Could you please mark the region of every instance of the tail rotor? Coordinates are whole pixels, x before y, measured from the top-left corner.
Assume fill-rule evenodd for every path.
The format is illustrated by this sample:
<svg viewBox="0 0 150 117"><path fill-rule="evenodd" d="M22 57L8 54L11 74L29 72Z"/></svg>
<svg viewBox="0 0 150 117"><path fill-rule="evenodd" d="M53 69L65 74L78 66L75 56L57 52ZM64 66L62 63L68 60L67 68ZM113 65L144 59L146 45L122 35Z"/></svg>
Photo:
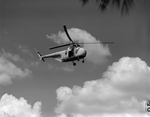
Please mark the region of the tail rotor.
<svg viewBox="0 0 150 117"><path fill-rule="evenodd" d="M37 55L38 53L39 59L40 61L41 59L44 63L45 61L41 54L39 53L41 52L36 51Z"/></svg>

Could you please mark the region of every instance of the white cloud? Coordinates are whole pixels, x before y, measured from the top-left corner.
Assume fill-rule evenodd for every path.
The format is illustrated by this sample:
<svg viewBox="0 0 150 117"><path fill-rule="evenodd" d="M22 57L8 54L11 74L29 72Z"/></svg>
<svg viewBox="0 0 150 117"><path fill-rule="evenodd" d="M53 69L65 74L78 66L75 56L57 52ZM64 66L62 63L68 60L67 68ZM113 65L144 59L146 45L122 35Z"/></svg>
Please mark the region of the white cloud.
<svg viewBox="0 0 150 117"><path fill-rule="evenodd" d="M19 62L23 64L25 66L29 66L36 67L41 63L38 61L33 60L35 61L31 60L33 61L30 60L28 63L25 59L21 58L18 54L13 54L9 52L6 52L4 48L2 48L1 51L0 56L2 56L6 59L9 60L13 60L15 62ZM25 53L27 52L24 53L31 55L29 56L33 56L32 53L31 54L29 50L26 50L29 52ZM21 49L21 47L23 46L20 45L20 46L17 47Z"/></svg>
<svg viewBox="0 0 150 117"><path fill-rule="evenodd" d="M129 94L130 97L132 95L138 97L139 99L142 98L148 99L149 96L147 91L148 91L150 84L150 67L143 61L139 58L133 58L125 57L121 59L120 58L119 62L115 63L111 66L109 67L107 72L105 72L104 76L105 78L110 80L111 81L111 85L115 88L125 93Z"/></svg>
<svg viewBox="0 0 150 117"><path fill-rule="evenodd" d="M70 116L75 117L150 117L148 115L144 114L109 114L105 113L107 114L99 114L89 115L77 114L73 114ZM58 115L58 117L67 117L67 115L65 114L60 114L62 115Z"/></svg>
<svg viewBox="0 0 150 117"><path fill-rule="evenodd" d="M2 50L0 54L0 55L4 57L4 58L11 59L16 62L24 62L24 58L23 60L18 54L13 54L6 52L2 47Z"/></svg>
<svg viewBox="0 0 150 117"><path fill-rule="evenodd" d="M70 88L66 87L59 87L61 88L57 89L56 93L57 91L57 99L60 101L66 100L70 99L70 98L72 95L72 90Z"/></svg>
<svg viewBox="0 0 150 117"><path fill-rule="evenodd" d="M102 63L106 61L107 61L107 57L111 55L110 51L109 50L108 46L105 46L100 43L99 42L98 40L89 33L84 30L83 30L76 28L70 28L72 29L68 29L68 32L71 37L74 41L76 41L80 43L85 43L96 42L100 44L83 44L83 46L87 51L87 57L86 57L88 61L90 61L96 64ZM60 44L64 43L69 42L69 40L66 35L65 32L63 32L59 31L58 34L47 35L47 38L52 40L56 43Z"/></svg>
<svg viewBox="0 0 150 117"><path fill-rule="evenodd" d="M55 110L55 111L58 115L59 116L64 115L62 116L66 116L69 114L73 116L80 116L85 117L83 116L88 116L92 117L93 116L98 117L96 116L103 117L134 117L136 116L143 117L147 116L145 115L144 100L150 99L150 93L148 92L150 88L150 67L143 61L139 58L122 57L118 62L113 63L103 75L103 77L97 80L90 81L86 81L83 87L77 86L75 86L71 89L67 87L61 87L56 91L57 93L58 105Z"/></svg>
<svg viewBox="0 0 150 117"><path fill-rule="evenodd" d="M0 104L0 117L42 117L41 112L41 102L36 102L33 106L33 107L29 104L26 102L28 101L23 98L18 99L11 95L5 94L1 97Z"/></svg>
<svg viewBox="0 0 150 117"><path fill-rule="evenodd" d="M31 73L31 71L27 68L26 68L23 70L15 65L11 62L2 56L0 56L0 84L10 84L12 79L17 78L21 79L20 78L28 77Z"/></svg>

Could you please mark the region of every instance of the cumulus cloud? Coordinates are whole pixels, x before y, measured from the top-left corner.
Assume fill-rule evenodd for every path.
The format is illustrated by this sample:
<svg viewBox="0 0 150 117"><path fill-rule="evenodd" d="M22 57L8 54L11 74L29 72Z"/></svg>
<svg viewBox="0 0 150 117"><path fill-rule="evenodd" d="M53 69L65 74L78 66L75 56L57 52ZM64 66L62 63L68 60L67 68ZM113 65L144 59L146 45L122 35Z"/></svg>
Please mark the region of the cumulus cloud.
<svg viewBox="0 0 150 117"><path fill-rule="evenodd" d="M102 63L106 61L107 61L107 57L111 55L110 51L109 50L108 46L103 45L94 37L89 33L87 31L76 28L70 28L72 29L68 29L68 32L72 39L76 42L82 43L86 43L95 42L100 44L94 44L96 45L90 44L83 44L83 46L87 51L87 56L86 58L87 60L92 62L96 64ZM69 41L68 37L67 37L65 32L63 32L59 31L58 34L47 35L47 38L52 40L56 43L60 44L69 42Z"/></svg>
<svg viewBox="0 0 150 117"><path fill-rule="evenodd" d="M98 115L100 114L90 115L86 115L86 116L82 114L72 114L72 117L150 117L148 115L144 114L106 114ZM67 117L67 115L65 114L60 114L62 115L58 115L58 117Z"/></svg>
<svg viewBox="0 0 150 117"><path fill-rule="evenodd" d="M24 62L24 58L23 60L18 54L12 54L7 52L2 48L0 55L4 57L4 58L11 59L16 62Z"/></svg>
<svg viewBox="0 0 150 117"><path fill-rule="evenodd" d="M42 117L41 112L41 102L36 102L33 106L33 107L29 104L26 102L28 101L23 98L18 99L11 95L5 94L1 97L0 102L0 117Z"/></svg>
<svg viewBox="0 0 150 117"><path fill-rule="evenodd" d="M140 98L145 99L149 99L148 91L150 87L149 88L150 82L150 67L143 61L139 58L133 58L125 57L121 59L120 58L119 62L114 63L113 65L109 67L107 72L104 73L104 76L105 78L110 80L111 81L111 85L115 88L123 92L128 94L130 96L132 95L138 97L140 100Z"/></svg>
<svg viewBox="0 0 150 117"><path fill-rule="evenodd" d="M23 71L22 69L18 67L10 61L8 59L7 61L7 56L10 56L8 55L13 56L10 54L6 55L6 54L2 55L0 57L0 84L10 84L12 81L12 79L19 78L19 79L22 78L30 76L31 72L28 68L25 68ZM17 60L16 58L15 60Z"/></svg>
<svg viewBox="0 0 150 117"><path fill-rule="evenodd" d="M75 117L79 116L86 117L84 116L95 117L146 117L144 105L145 100L148 100L150 97L149 91L150 87L150 67L143 61L139 58L122 57L119 61L112 64L112 66L109 66L108 69L99 80L87 81L85 82L83 87L78 86L74 86L72 89L67 87L61 87L56 91L57 93L58 105L55 110L55 111L58 115L59 116L66 116L69 114Z"/></svg>

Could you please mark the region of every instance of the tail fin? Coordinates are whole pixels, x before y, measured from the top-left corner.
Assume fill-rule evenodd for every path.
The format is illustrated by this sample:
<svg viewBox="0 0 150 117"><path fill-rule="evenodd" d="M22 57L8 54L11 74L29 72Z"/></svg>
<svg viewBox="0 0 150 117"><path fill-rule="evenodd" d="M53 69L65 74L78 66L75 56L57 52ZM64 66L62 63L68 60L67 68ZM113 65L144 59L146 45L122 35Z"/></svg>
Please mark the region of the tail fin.
<svg viewBox="0 0 150 117"><path fill-rule="evenodd" d="M41 54L39 53L41 52L36 51L37 55L38 53L39 59L40 61L41 59L44 63L45 61Z"/></svg>

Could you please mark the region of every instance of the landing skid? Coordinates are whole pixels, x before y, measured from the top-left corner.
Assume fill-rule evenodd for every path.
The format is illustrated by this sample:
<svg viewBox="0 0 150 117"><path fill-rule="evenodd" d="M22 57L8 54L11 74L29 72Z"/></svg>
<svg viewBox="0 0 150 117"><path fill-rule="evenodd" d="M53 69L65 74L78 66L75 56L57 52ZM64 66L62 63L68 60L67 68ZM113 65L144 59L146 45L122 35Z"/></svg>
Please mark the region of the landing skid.
<svg viewBox="0 0 150 117"><path fill-rule="evenodd" d="M76 64L73 60L72 64L73 62L73 66L76 66ZM82 63L84 63L85 62L83 58ZM79 61L79 60L78 59L78 61Z"/></svg>

